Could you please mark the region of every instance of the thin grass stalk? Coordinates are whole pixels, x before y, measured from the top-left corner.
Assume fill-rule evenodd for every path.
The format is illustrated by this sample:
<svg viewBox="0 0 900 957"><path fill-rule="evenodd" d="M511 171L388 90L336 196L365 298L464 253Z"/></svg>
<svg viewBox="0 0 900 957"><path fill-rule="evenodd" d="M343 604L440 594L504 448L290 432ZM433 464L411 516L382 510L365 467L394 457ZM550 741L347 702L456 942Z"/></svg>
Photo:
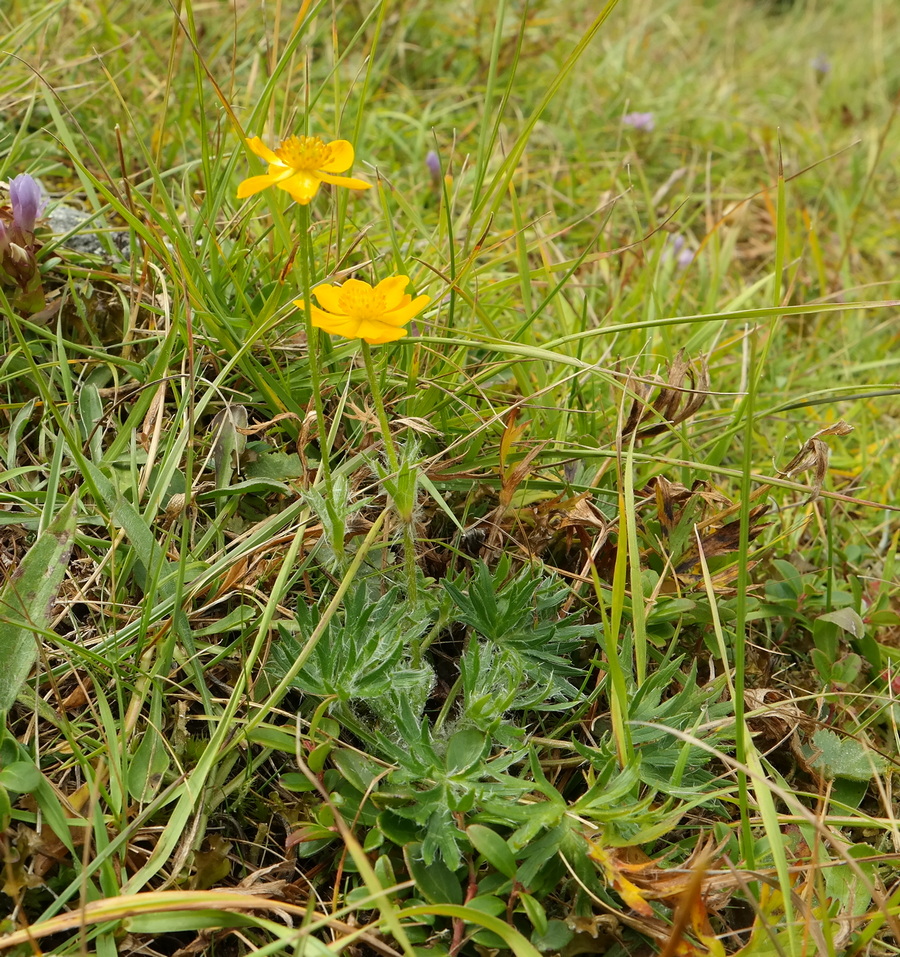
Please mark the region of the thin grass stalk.
<svg viewBox="0 0 900 957"><path fill-rule="evenodd" d="M619 538L610 607L608 616L601 582L594 563L590 566L595 593L602 615L602 637L599 642L605 652L608 672L608 694L612 728L619 765L623 768L629 766L633 758L633 748L628 721L629 714L627 685L619 649L621 624L625 594L627 544L625 536L620 534ZM623 505L620 498L620 514Z"/></svg>
<svg viewBox="0 0 900 957"><path fill-rule="evenodd" d="M634 479L634 449L637 433L636 428L631 437L624 464L624 483L625 487L624 504L624 514L631 587L633 636L634 642L635 680L638 688L647 677L648 647L641 567L637 535L637 524Z"/></svg>

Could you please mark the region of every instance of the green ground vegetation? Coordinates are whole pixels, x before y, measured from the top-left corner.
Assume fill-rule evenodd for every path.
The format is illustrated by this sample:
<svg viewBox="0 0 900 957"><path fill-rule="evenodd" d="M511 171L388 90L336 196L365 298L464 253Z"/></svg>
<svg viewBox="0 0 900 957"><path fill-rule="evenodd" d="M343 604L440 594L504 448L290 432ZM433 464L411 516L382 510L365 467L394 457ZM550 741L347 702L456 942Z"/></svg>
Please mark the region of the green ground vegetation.
<svg viewBox="0 0 900 957"><path fill-rule="evenodd" d="M31 173L48 199L30 240L12 236L14 209L2 208L0 395L0 952L18 954L330 954L435 955L856 955L898 953L900 824L892 776L898 762L898 397L900 8L888 0L429 2L8 0L0 12L0 181ZM304 306L315 286L397 276L429 301L400 341L372 346L315 329ZM350 141L365 191L324 184L307 206L275 187L238 200L238 183L267 169L245 142L257 135L272 149L292 134Z"/></svg>

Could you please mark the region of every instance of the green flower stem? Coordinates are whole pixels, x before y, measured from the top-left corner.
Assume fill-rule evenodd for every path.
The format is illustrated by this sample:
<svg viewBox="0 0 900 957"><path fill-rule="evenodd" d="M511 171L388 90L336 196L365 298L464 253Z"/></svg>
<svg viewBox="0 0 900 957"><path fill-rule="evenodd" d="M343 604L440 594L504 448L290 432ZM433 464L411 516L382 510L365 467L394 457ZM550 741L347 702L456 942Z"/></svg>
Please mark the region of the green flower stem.
<svg viewBox="0 0 900 957"><path fill-rule="evenodd" d="M298 257L300 266L302 296L304 303L304 314L307 337L309 366L313 397L316 414L316 422L321 455L320 457L322 478L327 490L326 501L331 503L332 499L331 490L332 486L330 462L330 454L322 394L322 380L319 365L319 352L318 329L313 326L310 307L311 295L310 262L312 257L309 207L298 203L300 229Z"/></svg>
<svg viewBox="0 0 900 957"><path fill-rule="evenodd" d="M374 366L369 343L362 339L362 353L371 393L374 401L387 455L392 481L385 483L399 515L403 532L404 558L409 600L414 602L417 594L417 573L415 557L415 543L413 531L414 521L411 506L398 508L397 491L403 478L399 459L382 397L379 379ZM419 652L413 648L413 665L418 664Z"/></svg>
<svg viewBox="0 0 900 957"><path fill-rule="evenodd" d="M388 458L391 473L395 476L399 476L400 466L381 393L380 384L371 355L371 348L368 342L361 340L363 357L372 396L374 400Z"/></svg>
<svg viewBox="0 0 900 957"><path fill-rule="evenodd" d="M308 359L320 453L320 475L325 488L324 500L332 528L337 527L339 505L334 500L328 432L325 418L321 374L319 366L319 330L312 324L311 307L311 264L314 260L310 233L310 218L308 206L299 204L299 246L298 253L307 343ZM337 559L343 560L343 540L331 542Z"/></svg>

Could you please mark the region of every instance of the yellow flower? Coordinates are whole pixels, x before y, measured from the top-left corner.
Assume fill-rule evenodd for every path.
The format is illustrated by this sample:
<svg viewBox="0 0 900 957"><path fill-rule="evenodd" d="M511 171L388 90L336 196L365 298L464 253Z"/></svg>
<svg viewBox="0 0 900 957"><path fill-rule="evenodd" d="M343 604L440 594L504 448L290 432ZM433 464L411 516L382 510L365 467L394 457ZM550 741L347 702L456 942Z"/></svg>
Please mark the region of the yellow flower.
<svg viewBox="0 0 900 957"><path fill-rule="evenodd" d="M351 339L361 338L371 345L386 343L405 337L408 331L402 327L420 312L431 301L429 296L423 295L413 298L405 292L410 279L406 276L394 276L383 280L373 287L369 283L351 278L341 285L321 285L312 290L322 309L310 303L310 310L313 325L329 333ZM305 300L294 300L299 309L305 309Z"/></svg>
<svg viewBox="0 0 900 957"><path fill-rule="evenodd" d="M273 151L266 147L258 136L246 140L247 144L254 153L269 163L268 172L264 175L254 176L244 180L239 184L237 196L241 199L251 196L271 186L275 186L288 192L295 201L303 205L309 204L318 191L321 182L361 190L370 188L371 184L356 178L332 175L349 169L354 160L354 148L347 140L336 140L326 144L320 137L292 136L285 140Z"/></svg>

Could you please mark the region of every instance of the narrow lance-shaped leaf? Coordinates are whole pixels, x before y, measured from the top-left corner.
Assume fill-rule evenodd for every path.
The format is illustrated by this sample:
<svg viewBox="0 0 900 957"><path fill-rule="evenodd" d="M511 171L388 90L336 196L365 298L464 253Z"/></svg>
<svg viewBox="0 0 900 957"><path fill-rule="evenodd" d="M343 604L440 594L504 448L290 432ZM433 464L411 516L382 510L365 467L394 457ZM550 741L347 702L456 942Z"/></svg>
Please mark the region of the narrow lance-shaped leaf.
<svg viewBox="0 0 900 957"><path fill-rule="evenodd" d="M46 529L41 533L16 570L0 590L0 663L0 712L7 711L15 701L20 688L26 679L37 655L36 635L48 628L51 617L51 607L62 583L68 563L76 522L77 496L73 495Z"/></svg>

